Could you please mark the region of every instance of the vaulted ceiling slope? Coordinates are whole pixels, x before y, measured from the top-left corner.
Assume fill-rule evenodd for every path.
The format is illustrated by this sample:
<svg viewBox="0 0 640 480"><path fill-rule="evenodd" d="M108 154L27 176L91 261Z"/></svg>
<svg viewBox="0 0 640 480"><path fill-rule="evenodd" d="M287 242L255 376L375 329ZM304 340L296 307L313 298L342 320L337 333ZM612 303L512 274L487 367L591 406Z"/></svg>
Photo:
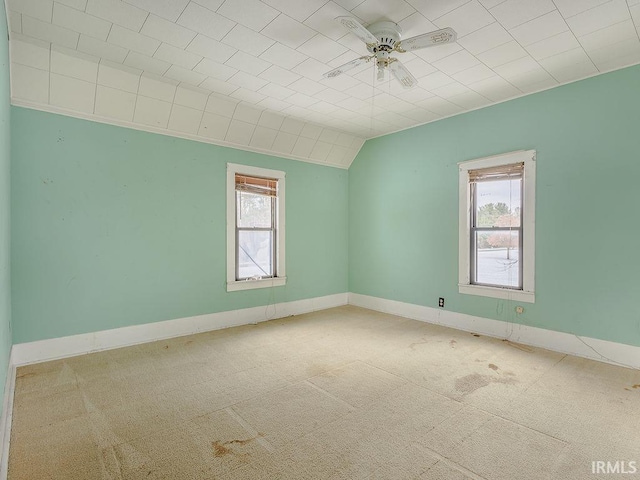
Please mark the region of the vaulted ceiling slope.
<svg viewBox="0 0 640 480"><path fill-rule="evenodd" d="M366 139L640 62L640 0L142 0L7 0L11 53L12 101L17 104L308 161L347 168ZM401 54L403 62L420 83L409 90L388 79L378 83L370 62L335 78L323 78L322 73L368 53L365 44L334 21L335 16L351 15L366 25L385 19L400 24L404 38L445 27L457 30L458 43Z"/></svg>

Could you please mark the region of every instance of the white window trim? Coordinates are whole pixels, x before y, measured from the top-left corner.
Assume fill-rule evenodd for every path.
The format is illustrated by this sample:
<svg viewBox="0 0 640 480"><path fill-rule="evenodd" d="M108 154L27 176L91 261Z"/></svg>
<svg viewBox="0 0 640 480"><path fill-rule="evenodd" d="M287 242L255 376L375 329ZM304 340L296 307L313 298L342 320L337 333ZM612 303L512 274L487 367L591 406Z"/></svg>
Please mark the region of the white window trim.
<svg viewBox="0 0 640 480"><path fill-rule="evenodd" d="M535 176L536 150L522 150L495 156L472 160L459 163L459 289L459 293L505 299L531 303L535 302ZM523 205L523 290L475 285L470 284L470 225L471 205L469 176L468 171L472 170L524 162Z"/></svg>
<svg viewBox="0 0 640 480"><path fill-rule="evenodd" d="M285 172L243 165L228 163L227 170L227 292L281 286L286 285L285 255ZM278 179L278 193L276 207L276 269L277 277L254 280L236 280L235 263L236 196L235 187L235 173L253 176Z"/></svg>

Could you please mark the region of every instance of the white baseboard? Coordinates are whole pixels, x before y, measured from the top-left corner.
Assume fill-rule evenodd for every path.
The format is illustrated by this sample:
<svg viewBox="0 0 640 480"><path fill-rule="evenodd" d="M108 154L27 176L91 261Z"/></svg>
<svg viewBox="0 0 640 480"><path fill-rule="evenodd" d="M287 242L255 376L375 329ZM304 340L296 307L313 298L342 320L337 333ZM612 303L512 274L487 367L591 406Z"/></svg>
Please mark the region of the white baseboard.
<svg viewBox="0 0 640 480"><path fill-rule="evenodd" d="M14 392L17 366L89 353L236 326L244 325L316 311L348 304L439 325L499 338L506 338L515 342L632 368L640 368L640 347L623 344L490 319L354 293L342 293L327 296L283 303L171 320L13 345L7 375L0 426L0 480L6 479L8 471L8 457Z"/></svg>
<svg viewBox="0 0 640 480"><path fill-rule="evenodd" d="M250 324L345 305L348 301L348 293L342 293L331 295L277 304L202 315L120 328L12 345L12 367L62 358L160 340L230 327Z"/></svg>
<svg viewBox="0 0 640 480"><path fill-rule="evenodd" d="M349 304L369 309L470 332L477 333L537 347L626 367L640 369L640 347L529 326L479 317L423 306L353 293L349 293Z"/></svg>

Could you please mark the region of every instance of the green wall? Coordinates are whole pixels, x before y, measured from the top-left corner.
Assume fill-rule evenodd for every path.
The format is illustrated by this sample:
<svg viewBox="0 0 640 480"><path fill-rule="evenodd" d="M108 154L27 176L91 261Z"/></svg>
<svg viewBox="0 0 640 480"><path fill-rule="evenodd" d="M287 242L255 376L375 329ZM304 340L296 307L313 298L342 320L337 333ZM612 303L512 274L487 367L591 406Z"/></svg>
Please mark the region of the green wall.
<svg viewBox="0 0 640 480"><path fill-rule="evenodd" d="M12 111L12 293L15 343L43 339L190 316L347 292L348 202L348 171L268 156L14 107ZM287 234L286 240L287 286L226 293L226 162L283 170L287 173L286 210Z"/></svg>
<svg viewBox="0 0 640 480"><path fill-rule="evenodd" d="M12 193L11 236L13 341L17 343L351 291L436 308L438 296L445 297L447 310L640 346L640 314L637 246L640 233L637 211L637 183L640 176L640 65L368 141L350 169L346 171L106 125L15 107L11 109ZM520 149L534 149L538 151L536 215L536 304L524 304L525 313L515 314L516 302L458 294L458 162ZM225 162L240 163L287 171L287 287L227 293L225 287ZM2 228L3 306L0 328L0 356L5 362L9 350L8 228ZM8 222L8 156L2 156L2 220ZM9 120L5 94L1 119Z"/></svg>
<svg viewBox="0 0 640 480"><path fill-rule="evenodd" d="M447 310L640 346L640 225L638 213L638 183L640 176L640 66L635 66L394 134L367 141L349 171L350 221L349 286L352 292L437 308L438 297L445 297ZM526 304L523 315L515 315L515 302L458 294L458 162L523 149L537 149L536 234L536 304Z"/></svg>
<svg viewBox="0 0 640 480"><path fill-rule="evenodd" d="M0 10L0 414L3 407L2 401L11 346L11 316L10 243L10 112L9 60L6 17L3 1Z"/></svg>

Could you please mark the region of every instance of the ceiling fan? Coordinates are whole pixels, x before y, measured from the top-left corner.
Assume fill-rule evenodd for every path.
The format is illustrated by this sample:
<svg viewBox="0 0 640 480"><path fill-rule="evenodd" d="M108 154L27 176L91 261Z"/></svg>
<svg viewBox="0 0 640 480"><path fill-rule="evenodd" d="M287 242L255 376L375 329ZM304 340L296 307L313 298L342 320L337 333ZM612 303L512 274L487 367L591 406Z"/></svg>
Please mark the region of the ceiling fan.
<svg viewBox="0 0 640 480"><path fill-rule="evenodd" d="M377 68L377 78L380 82L384 77L384 69L388 68L399 83L406 89L415 86L418 82L402 63L399 59L389 56L393 52L403 53L416 50L455 42L457 38L456 32L451 28L446 28L412 37L405 40L401 40L402 29L398 24L387 21L379 22L372 25L367 29L355 17L341 16L334 19L348 29L359 38L366 43L367 48L371 55L355 59L324 74L324 78L332 78L368 62L374 60Z"/></svg>

